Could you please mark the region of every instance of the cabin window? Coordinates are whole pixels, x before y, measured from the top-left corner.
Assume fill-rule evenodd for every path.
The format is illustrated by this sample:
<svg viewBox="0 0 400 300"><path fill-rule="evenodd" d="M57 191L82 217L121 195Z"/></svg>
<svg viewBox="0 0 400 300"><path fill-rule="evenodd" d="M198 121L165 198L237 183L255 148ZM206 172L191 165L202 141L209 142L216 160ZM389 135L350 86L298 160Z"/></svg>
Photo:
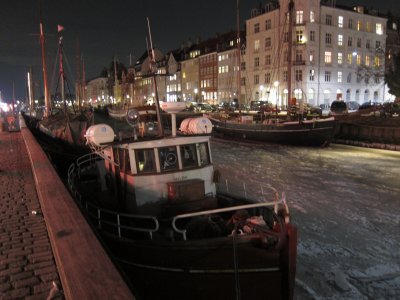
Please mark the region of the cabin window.
<svg viewBox="0 0 400 300"><path fill-rule="evenodd" d="M180 146L181 157L182 161L182 166L184 169L187 168L198 167L197 153L195 144L191 144L189 145L184 145Z"/></svg>
<svg viewBox="0 0 400 300"><path fill-rule="evenodd" d="M167 147L159 148L159 153L160 167L161 171L165 171L176 170L178 169L178 162L176 146L169 146L171 147Z"/></svg>
<svg viewBox="0 0 400 300"><path fill-rule="evenodd" d="M154 154L154 150L152 149L138 149L140 150L135 150L136 163L137 171L138 174L145 173L152 173L156 172L156 167Z"/></svg>
<svg viewBox="0 0 400 300"><path fill-rule="evenodd" d="M210 156L209 152L208 143L200 143L202 144L198 144L199 156L200 160L200 164L201 166L208 165L211 163L210 160Z"/></svg>

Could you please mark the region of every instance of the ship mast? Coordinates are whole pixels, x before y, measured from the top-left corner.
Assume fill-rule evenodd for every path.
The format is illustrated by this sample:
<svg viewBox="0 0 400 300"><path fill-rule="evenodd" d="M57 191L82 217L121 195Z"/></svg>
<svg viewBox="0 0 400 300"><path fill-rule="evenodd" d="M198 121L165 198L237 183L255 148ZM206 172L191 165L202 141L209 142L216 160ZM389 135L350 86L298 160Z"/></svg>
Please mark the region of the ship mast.
<svg viewBox="0 0 400 300"><path fill-rule="evenodd" d="M241 110L240 95L241 91L240 80L241 75L240 72L241 68L240 67L240 57L241 51L240 47L241 43L240 38L240 27L239 8L239 0L237 0L236 7L237 17L236 15L237 27L237 42L236 40L237 46L237 63L238 61L237 70L237 98L239 110L239 118L241 115Z"/></svg>
<svg viewBox="0 0 400 300"><path fill-rule="evenodd" d="M153 45L152 42L151 32L150 27L150 22L148 17L147 16L148 30L149 32L150 48L149 52L150 56L150 72L152 73L153 77L154 90L156 101L156 108L158 123L158 136L163 138L164 134L161 117L159 100L157 87L156 78L156 63Z"/></svg>
<svg viewBox="0 0 400 300"><path fill-rule="evenodd" d="M43 25L41 13L41 8L40 11L40 39L42 59L42 69L43 73L44 89L44 94L45 106L44 117L48 117L50 113L51 109L51 105L49 99L48 87L47 82L47 69L45 57L45 45L43 29Z"/></svg>
<svg viewBox="0 0 400 300"><path fill-rule="evenodd" d="M293 33L293 20L294 4L293 0L290 0L288 8L288 12L289 16L288 25L289 26L288 31L288 99L287 108L289 108L290 102L291 104L292 91L292 59Z"/></svg>

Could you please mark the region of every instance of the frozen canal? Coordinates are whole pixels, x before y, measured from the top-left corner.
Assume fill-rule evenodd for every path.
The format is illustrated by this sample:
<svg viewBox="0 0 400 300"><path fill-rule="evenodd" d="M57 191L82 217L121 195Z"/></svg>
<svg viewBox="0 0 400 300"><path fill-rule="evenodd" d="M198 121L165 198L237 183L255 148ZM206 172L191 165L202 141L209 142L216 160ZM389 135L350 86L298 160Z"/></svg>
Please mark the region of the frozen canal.
<svg viewBox="0 0 400 300"><path fill-rule="evenodd" d="M292 221L299 229L295 299L400 299L400 152L361 148L341 145L332 145L326 148L309 148L275 145L242 143L213 139L212 146L214 166L224 175L249 181L271 185L280 192L285 192L290 210Z"/></svg>

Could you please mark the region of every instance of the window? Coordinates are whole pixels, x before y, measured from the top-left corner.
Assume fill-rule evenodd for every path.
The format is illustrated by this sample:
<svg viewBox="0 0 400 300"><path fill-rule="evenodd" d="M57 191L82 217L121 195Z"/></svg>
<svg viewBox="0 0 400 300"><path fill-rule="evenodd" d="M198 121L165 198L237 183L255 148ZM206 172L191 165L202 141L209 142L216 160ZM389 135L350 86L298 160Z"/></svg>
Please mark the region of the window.
<svg viewBox="0 0 400 300"><path fill-rule="evenodd" d="M303 31L301 30L297 30L296 33L296 42L299 43L303 43Z"/></svg>
<svg viewBox="0 0 400 300"><path fill-rule="evenodd" d="M338 36L338 46L343 46L343 36L344 35L340 34Z"/></svg>
<svg viewBox="0 0 400 300"><path fill-rule="evenodd" d="M284 60L284 62L288 62L288 52L286 49L283 54Z"/></svg>
<svg viewBox="0 0 400 300"><path fill-rule="evenodd" d="M367 21L366 24L366 30L367 32L371 32L371 26L370 22Z"/></svg>
<svg viewBox="0 0 400 300"><path fill-rule="evenodd" d="M351 73L348 73L347 78L347 83L351 83Z"/></svg>
<svg viewBox="0 0 400 300"><path fill-rule="evenodd" d="M140 150L135 150L136 166L138 175L139 174L146 173L152 173L156 172L156 166L155 161L154 150L152 149L138 149Z"/></svg>
<svg viewBox="0 0 400 300"><path fill-rule="evenodd" d="M361 48L362 41L361 38L357 38L357 47L360 48Z"/></svg>
<svg viewBox="0 0 400 300"><path fill-rule="evenodd" d="M357 54L356 57L356 63L357 65L361 65L361 55Z"/></svg>
<svg viewBox="0 0 400 300"><path fill-rule="evenodd" d="M259 84L259 75L254 75L254 84Z"/></svg>
<svg viewBox="0 0 400 300"><path fill-rule="evenodd" d="M258 33L260 31L259 24L260 23L256 23L255 25L254 23L254 33Z"/></svg>
<svg viewBox="0 0 400 300"><path fill-rule="evenodd" d="M325 58L324 60L326 64L331 64L332 62L332 52L330 51L325 51Z"/></svg>
<svg viewBox="0 0 400 300"><path fill-rule="evenodd" d="M302 56L302 50L296 50L296 62L301 63L303 61Z"/></svg>
<svg viewBox="0 0 400 300"><path fill-rule="evenodd" d="M311 73L309 75L309 79L310 81L314 81L315 79L315 70L313 69L311 69L309 73Z"/></svg>
<svg viewBox="0 0 400 300"><path fill-rule="evenodd" d="M343 61L343 56L342 52L338 52L337 61L339 65L342 65Z"/></svg>
<svg viewBox="0 0 400 300"><path fill-rule="evenodd" d="M302 24L303 22L303 11L296 11L296 24Z"/></svg>
<svg viewBox="0 0 400 300"><path fill-rule="evenodd" d="M357 23L357 31L361 31L362 27L362 23L361 20L358 20Z"/></svg>
<svg viewBox="0 0 400 300"><path fill-rule="evenodd" d="M353 21L354 20L350 19L348 21L348 28L351 29L353 28Z"/></svg>
<svg viewBox="0 0 400 300"><path fill-rule="evenodd" d="M350 53L347 55L347 59L348 65L352 65L352 57L353 57L352 53Z"/></svg>
<svg viewBox="0 0 400 300"><path fill-rule="evenodd" d="M365 64L366 66L370 66L370 57L371 56L367 55L365 57Z"/></svg>
<svg viewBox="0 0 400 300"><path fill-rule="evenodd" d="M271 55L266 55L265 58L265 65L270 65L271 63Z"/></svg>
<svg viewBox="0 0 400 300"><path fill-rule="evenodd" d="M182 145L180 146L180 150L182 162L182 166L184 169L187 168L197 167L198 165L197 157L196 144L191 144L187 145Z"/></svg>
<svg viewBox="0 0 400 300"><path fill-rule="evenodd" d="M302 70L296 70L295 73L295 77L296 81L302 81Z"/></svg>
<svg viewBox="0 0 400 300"><path fill-rule="evenodd" d="M255 57L254 60L254 67L259 67L259 57Z"/></svg>
<svg viewBox="0 0 400 300"><path fill-rule="evenodd" d="M325 82L330 82L331 80L331 72L329 71L325 71Z"/></svg>
<svg viewBox="0 0 400 300"><path fill-rule="evenodd" d="M374 61L375 67L379 67L380 65L380 58L377 56L375 56Z"/></svg>
<svg viewBox="0 0 400 300"><path fill-rule="evenodd" d="M265 48L270 48L272 44L271 41L271 37L267 37L266 39L265 37Z"/></svg>
<svg viewBox="0 0 400 300"><path fill-rule="evenodd" d="M316 51L312 50L310 51L309 60L311 63L314 62L315 52Z"/></svg>
<svg viewBox="0 0 400 300"><path fill-rule="evenodd" d="M370 47L370 41L368 38L366 41L366 48L369 49Z"/></svg>
<svg viewBox="0 0 400 300"><path fill-rule="evenodd" d="M332 16L330 15L326 15L325 22L326 20L326 25L332 25Z"/></svg>
<svg viewBox="0 0 400 300"><path fill-rule="evenodd" d="M330 33L326 33L325 36L325 41L326 45L331 45L332 43L332 34Z"/></svg>
<svg viewBox="0 0 400 300"><path fill-rule="evenodd" d="M383 28L381 23L376 23L376 34L381 35L383 34Z"/></svg>
<svg viewBox="0 0 400 300"><path fill-rule="evenodd" d="M176 147L174 146L171 146L167 147L159 148L159 155L160 167L161 171L177 170L178 168L178 163Z"/></svg>
<svg viewBox="0 0 400 300"><path fill-rule="evenodd" d="M315 41L315 31L310 31L310 41Z"/></svg>
<svg viewBox="0 0 400 300"><path fill-rule="evenodd" d="M200 160L200 165L202 166L211 164L210 163L210 159L208 143L200 143L199 145L198 143L198 148Z"/></svg>
<svg viewBox="0 0 400 300"><path fill-rule="evenodd" d="M375 47L376 49L380 49L381 45L381 42L380 41L376 41L376 46Z"/></svg>
<svg viewBox="0 0 400 300"><path fill-rule="evenodd" d="M272 27L271 19L269 19L265 21L265 28L266 30L270 30Z"/></svg>
<svg viewBox="0 0 400 300"><path fill-rule="evenodd" d="M343 16L338 16L338 26L339 28L343 28Z"/></svg>
<svg viewBox="0 0 400 300"><path fill-rule="evenodd" d="M270 74L269 72L265 74L265 83L270 83L271 81L271 72Z"/></svg>
<svg viewBox="0 0 400 300"><path fill-rule="evenodd" d="M288 81L288 71L283 71L283 81L286 82Z"/></svg>
<svg viewBox="0 0 400 300"><path fill-rule="evenodd" d="M342 82L342 72L340 71L338 71L337 76L337 82L340 83Z"/></svg>
<svg viewBox="0 0 400 300"><path fill-rule="evenodd" d="M352 37L348 37L348 47L352 47Z"/></svg>
<svg viewBox="0 0 400 300"><path fill-rule="evenodd" d="M310 23L314 23L315 21L315 15L314 11L310 11Z"/></svg>
<svg viewBox="0 0 400 300"><path fill-rule="evenodd" d="M259 40L255 40L254 43L254 51L257 52L259 51L260 45L260 41Z"/></svg>
<svg viewBox="0 0 400 300"><path fill-rule="evenodd" d="M285 32L284 35L283 40L284 38L284 42L288 42L289 37L288 32Z"/></svg>

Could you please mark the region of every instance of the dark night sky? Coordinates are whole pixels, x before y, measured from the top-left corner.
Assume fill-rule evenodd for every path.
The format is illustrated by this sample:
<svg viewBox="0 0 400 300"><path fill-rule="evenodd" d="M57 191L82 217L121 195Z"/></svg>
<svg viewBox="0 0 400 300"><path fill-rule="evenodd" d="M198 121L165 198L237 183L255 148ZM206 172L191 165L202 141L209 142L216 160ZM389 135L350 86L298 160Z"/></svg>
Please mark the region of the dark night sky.
<svg viewBox="0 0 400 300"><path fill-rule="evenodd" d="M109 66L115 53L120 61L129 66L129 55L140 56L146 49L147 24L146 17L150 18L151 28L154 46L165 52L179 47L183 42L200 38L205 39L236 28L236 0L202 0L198 1L182 0L42 0L44 26L46 37L48 76L49 84L52 79L57 47L57 23L64 26L64 49L71 72L66 73L71 85L75 76L75 65L78 40L80 51L84 57L86 69L86 79L97 77L104 66ZM16 99L25 100L26 72L32 67L35 82L42 87L41 54L38 34L39 30L39 0L1 0L0 11L0 89L3 99L12 100L12 87L14 82ZM347 1L336 1L349 6L356 4L377 8L385 14L390 7L393 13L400 12L400 1L383 0L379 2L371 0ZM240 0L241 26L250 15L251 9L267 1L251 0Z"/></svg>

